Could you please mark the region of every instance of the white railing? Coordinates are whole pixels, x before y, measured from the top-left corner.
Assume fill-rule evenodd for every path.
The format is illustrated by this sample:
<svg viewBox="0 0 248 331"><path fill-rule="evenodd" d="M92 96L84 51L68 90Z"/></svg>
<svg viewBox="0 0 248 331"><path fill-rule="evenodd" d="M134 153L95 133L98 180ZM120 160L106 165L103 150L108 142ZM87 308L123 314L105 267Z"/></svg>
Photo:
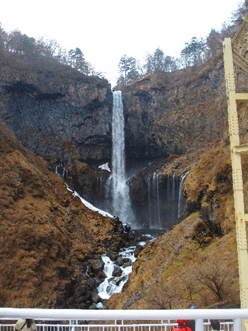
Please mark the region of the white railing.
<svg viewBox="0 0 248 331"><path fill-rule="evenodd" d="M59 309L18 308L0 308L0 331L13 331L16 320L20 318L32 318L36 320L37 331L170 331L173 327L177 325L176 320L180 319L195 320L196 324L196 331L211 330L209 319L221 320L221 330L242 331L241 321L248 318L248 309L199 309L165 310L93 310Z"/></svg>
<svg viewBox="0 0 248 331"><path fill-rule="evenodd" d="M77 320L75 325L73 320L69 320L67 324L62 324L66 322L61 320L59 324L42 324L40 323L36 325L36 331L168 331L179 325L175 322L162 320L156 323L152 321L149 323L130 323L125 324L123 320L118 323L114 320L114 324L92 324L88 325L82 324ZM220 322L220 331L233 331L233 322ZM0 331L15 331L15 323L10 324L0 324ZM203 323L205 331L209 331L212 330L210 321L209 321Z"/></svg>

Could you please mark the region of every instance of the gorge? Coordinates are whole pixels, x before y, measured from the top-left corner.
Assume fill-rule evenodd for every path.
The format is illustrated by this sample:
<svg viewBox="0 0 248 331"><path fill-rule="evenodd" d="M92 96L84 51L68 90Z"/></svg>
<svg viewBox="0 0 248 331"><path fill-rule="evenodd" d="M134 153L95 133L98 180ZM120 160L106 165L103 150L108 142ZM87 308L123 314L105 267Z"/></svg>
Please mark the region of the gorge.
<svg viewBox="0 0 248 331"><path fill-rule="evenodd" d="M186 68L176 72L149 75L123 88L122 92L112 92L110 84L104 79L86 76L64 66L49 65L49 61L35 64L18 54L11 54L13 61L1 54L0 70L1 162L0 200L1 210L1 256L0 289L2 306L12 306L94 308L100 300L95 289L104 281L102 254L106 254L111 260L116 262L120 252L125 251L127 245L136 245L139 240L137 232L132 232L133 228L146 231L161 230L156 240L143 247L137 247L133 270L121 293L115 294L103 304L106 308L115 309L185 307L193 301L198 307L205 307L218 301L198 280L202 270L210 270L208 263L213 266L216 258L222 262L220 270L231 276L226 285L230 290L227 294L223 288L223 300L233 306L238 304L237 260L235 250L235 232L232 193L223 62L220 54L203 66ZM124 191L129 191L130 201L122 212L113 201L113 192L119 184L115 176L117 169L112 160L114 151L113 136L116 126L112 111L121 96L123 104L123 131L125 146L125 161L122 154L119 163L126 169L120 168L121 186L128 184ZM103 217L82 204L78 196L74 196L66 189L65 184L85 200L116 217ZM135 225L126 211L131 206L135 221ZM170 289L174 293L173 302L166 302L165 298L171 298ZM125 221L132 229L124 226Z"/></svg>

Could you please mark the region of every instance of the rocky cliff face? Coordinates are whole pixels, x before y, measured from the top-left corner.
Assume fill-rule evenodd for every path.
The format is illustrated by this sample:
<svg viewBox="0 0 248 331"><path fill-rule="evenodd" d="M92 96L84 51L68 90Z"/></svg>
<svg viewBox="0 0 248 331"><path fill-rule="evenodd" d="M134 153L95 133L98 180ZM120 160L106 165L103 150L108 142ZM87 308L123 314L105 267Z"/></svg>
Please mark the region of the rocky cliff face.
<svg viewBox="0 0 248 331"><path fill-rule="evenodd" d="M111 143L112 93L107 81L94 77L88 77L65 67L50 66L37 64L33 69L23 62L12 75L7 75L6 64L2 68L0 75L1 117L14 131L18 139L25 145L48 161L51 169L56 172L85 198L100 208L110 211L111 198L107 196L106 184L110 173L97 168L103 163L111 161L112 141ZM200 147L218 137L222 137L226 129L226 108L223 63L221 57L202 68L188 68L177 72L152 75L132 84L124 89L123 97L125 120L126 154L132 204L139 225L151 227L152 214L157 213L151 207L153 203L155 177L159 167L157 163L163 163L170 154L181 154ZM162 192L167 184L168 178L160 176L159 190ZM167 205L159 205L164 210L163 214L169 214ZM143 160L150 161L156 159L161 159L149 166ZM164 222L163 228L169 228L173 221Z"/></svg>
<svg viewBox="0 0 248 331"><path fill-rule="evenodd" d="M106 80L95 77L86 76L71 68L57 63L51 59L30 58L15 54L1 54L0 73L0 115L3 121L14 131L17 138L24 146L29 148L36 154L41 156L49 163L50 169L56 172L81 194L93 203L99 200L97 183L101 177L105 180L107 173L98 169L99 165L111 160L112 141L111 137L112 97L111 87Z"/></svg>
<svg viewBox="0 0 248 331"><path fill-rule="evenodd" d="M218 137L222 137L226 129L226 123L227 119L226 108L224 75L224 71L222 58L217 58L215 61L202 68L187 68L175 73L167 73L148 76L126 87L123 92L123 97L126 121L125 133L126 135L126 146L127 158L131 162L135 159L146 159L166 157L172 154L183 154L193 149L198 148Z"/></svg>
<svg viewBox="0 0 248 331"><path fill-rule="evenodd" d="M110 88L106 81L101 80L97 78L83 77L83 76L73 81L62 82L59 84L53 84L52 88L41 88L35 84L31 84L26 81L18 81L6 82L2 80L0 93L4 98L4 103L1 115L3 119L14 131L18 139L27 147L31 149L36 153L53 162L67 162L73 159L84 161L92 160L97 161L109 160L111 156L111 128L112 94ZM46 78L49 85L49 79L54 80L52 75Z"/></svg>

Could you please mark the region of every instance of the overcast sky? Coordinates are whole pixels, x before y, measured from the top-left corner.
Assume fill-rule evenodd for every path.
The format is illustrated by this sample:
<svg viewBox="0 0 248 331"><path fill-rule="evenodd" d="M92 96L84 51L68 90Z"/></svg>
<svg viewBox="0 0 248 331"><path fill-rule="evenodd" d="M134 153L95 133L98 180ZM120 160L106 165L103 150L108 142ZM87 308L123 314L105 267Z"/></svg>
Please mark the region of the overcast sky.
<svg viewBox="0 0 248 331"><path fill-rule="evenodd" d="M229 19L233 11L237 9L239 4L245 2L238 0L210 0L206 1L192 0L44 0L40 1L28 0L2 0L0 7L0 21L7 32L17 29L31 37L37 38L42 37L57 40L60 45L68 50L79 46L85 56L86 61L90 62L96 71L105 72L108 79L114 84L118 75L118 64L122 55L132 56L138 60L142 61L147 53L153 53L158 46L163 50L164 54L178 57L186 42L190 42L193 36L205 38L213 28L219 31L223 23Z"/></svg>

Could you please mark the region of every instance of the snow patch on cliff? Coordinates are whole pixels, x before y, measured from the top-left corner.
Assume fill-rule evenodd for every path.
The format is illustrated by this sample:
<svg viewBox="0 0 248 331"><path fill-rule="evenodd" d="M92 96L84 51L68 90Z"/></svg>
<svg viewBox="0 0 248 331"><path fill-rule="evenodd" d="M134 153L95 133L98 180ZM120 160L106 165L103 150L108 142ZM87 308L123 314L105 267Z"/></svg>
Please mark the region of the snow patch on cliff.
<svg viewBox="0 0 248 331"><path fill-rule="evenodd" d="M81 201L85 206L93 211L95 211L104 216L105 217L109 217L114 218L114 216L94 206L89 202L84 199L75 191L71 190L68 186L68 185L65 184L66 189L72 193L74 197L79 197Z"/></svg>
<svg viewBox="0 0 248 331"><path fill-rule="evenodd" d="M104 164L103 164L98 167L99 169L104 170L111 172L110 168L109 167L109 163L108 162Z"/></svg>

